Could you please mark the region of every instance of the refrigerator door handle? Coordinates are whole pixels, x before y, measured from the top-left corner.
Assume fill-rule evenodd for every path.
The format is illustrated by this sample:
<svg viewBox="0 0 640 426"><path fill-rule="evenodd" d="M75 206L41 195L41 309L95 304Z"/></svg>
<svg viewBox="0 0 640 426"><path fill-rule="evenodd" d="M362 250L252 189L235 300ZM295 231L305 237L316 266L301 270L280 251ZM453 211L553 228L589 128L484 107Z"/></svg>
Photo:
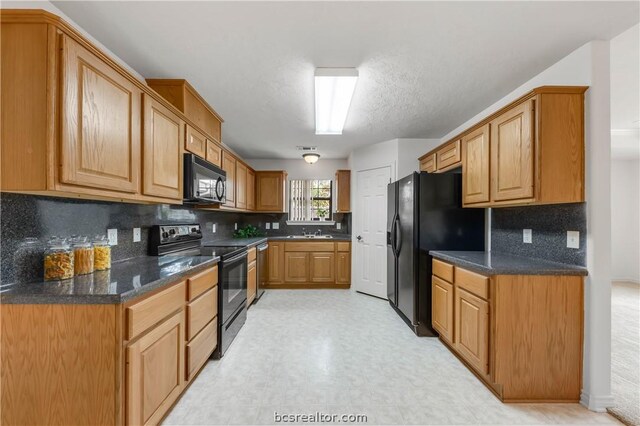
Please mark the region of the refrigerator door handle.
<svg viewBox="0 0 640 426"><path fill-rule="evenodd" d="M396 229L397 231L396 225L397 215L394 215L392 222L390 234L391 234L391 245L392 253L396 256L397 256L396 245Z"/></svg>
<svg viewBox="0 0 640 426"><path fill-rule="evenodd" d="M396 217L394 221L394 245L396 253L396 255L400 252L402 245L401 232L398 232L400 227L400 220L398 215L396 215Z"/></svg>

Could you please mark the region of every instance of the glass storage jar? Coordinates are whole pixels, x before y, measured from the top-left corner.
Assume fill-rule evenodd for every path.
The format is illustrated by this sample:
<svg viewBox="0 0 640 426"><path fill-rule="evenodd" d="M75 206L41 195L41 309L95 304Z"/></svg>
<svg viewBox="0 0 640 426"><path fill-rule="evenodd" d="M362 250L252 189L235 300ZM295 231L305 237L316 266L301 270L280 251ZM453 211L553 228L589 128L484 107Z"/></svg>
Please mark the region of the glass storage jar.
<svg viewBox="0 0 640 426"><path fill-rule="evenodd" d="M97 271L107 270L111 268L111 248L108 239L104 235L99 235L94 238L93 244L94 248L94 269Z"/></svg>
<svg viewBox="0 0 640 426"><path fill-rule="evenodd" d="M75 265L74 267L75 275L82 275L94 273L94 253L93 244L84 237L77 237L73 243L74 259Z"/></svg>
<svg viewBox="0 0 640 426"><path fill-rule="evenodd" d="M37 238L29 237L20 242L14 254L14 266L15 276L17 281L28 282L42 280L43 274L43 256L45 247Z"/></svg>
<svg viewBox="0 0 640 426"><path fill-rule="evenodd" d="M70 245L63 239L51 239L49 243L44 255L44 279L47 281L68 279L74 277L74 253Z"/></svg>

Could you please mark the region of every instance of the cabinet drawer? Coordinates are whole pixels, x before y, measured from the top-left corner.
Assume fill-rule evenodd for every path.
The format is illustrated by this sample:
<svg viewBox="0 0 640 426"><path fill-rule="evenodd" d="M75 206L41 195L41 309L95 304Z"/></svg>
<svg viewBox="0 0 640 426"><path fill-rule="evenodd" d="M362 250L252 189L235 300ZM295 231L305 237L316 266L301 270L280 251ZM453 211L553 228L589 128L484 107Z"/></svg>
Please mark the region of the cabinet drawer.
<svg viewBox="0 0 640 426"><path fill-rule="evenodd" d="M489 278L479 274L457 267L455 269L455 284L473 294L484 299L488 299L489 291Z"/></svg>
<svg viewBox="0 0 640 426"><path fill-rule="evenodd" d="M191 301L209 289L217 285L218 281L218 267L217 265L212 268L204 271L188 279L188 300Z"/></svg>
<svg viewBox="0 0 640 426"><path fill-rule="evenodd" d="M443 169L453 165L461 162L461 142L462 141L458 140L446 145L436 153L437 170L439 171Z"/></svg>
<svg viewBox="0 0 640 426"><path fill-rule="evenodd" d="M186 377L189 381L198 370L207 360L217 345L217 317L216 317L204 327L204 329L197 334L191 342L186 345Z"/></svg>
<svg viewBox="0 0 640 426"><path fill-rule="evenodd" d="M126 308L126 321L127 339L130 340L139 335L171 314L183 307L185 300L185 282L182 282L166 290L145 299L133 305Z"/></svg>
<svg viewBox="0 0 640 426"><path fill-rule="evenodd" d="M420 165L420 170L423 171L430 173L436 171L436 154L434 153L425 158L421 160Z"/></svg>
<svg viewBox="0 0 640 426"><path fill-rule="evenodd" d="M190 340L197 335L200 330L217 315L218 307L218 287L216 286L209 290L187 305L187 340Z"/></svg>
<svg viewBox="0 0 640 426"><path fill-rule="evenodd" d="M334 251L334 242L286 242L285 245L285 251L306 252L317 252Z"/></svg>
<svg viewBox="0 0 640 426"><path fill-rule="evenodd" d="M339 252L349 252L350 250L350 243L348 242L337 242L336 244L338 253Z"/></svg>
<svg viewBox="0 0 640 426"><path fill-rule="evenodd" d="M432 264L432 274L437 276L451 283L455 282L454 281L454 269L453 265L446 263L436 259L433 259Z"/></svg>
<svg viewBox="0 0 640 426"><path fill-rule="evenodd" d="M247 251L247 262L250 263L255 260L256 260L256 248L254 247Z"/></svg>

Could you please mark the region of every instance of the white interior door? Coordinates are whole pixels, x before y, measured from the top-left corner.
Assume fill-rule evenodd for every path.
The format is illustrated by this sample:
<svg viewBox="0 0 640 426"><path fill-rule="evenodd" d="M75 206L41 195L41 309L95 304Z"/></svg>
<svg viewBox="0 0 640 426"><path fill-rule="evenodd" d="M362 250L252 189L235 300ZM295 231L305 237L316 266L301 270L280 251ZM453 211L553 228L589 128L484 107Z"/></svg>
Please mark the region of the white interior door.
<svg viewBox="0 0 640 426"><path fill-rule="evenodd" d="M354 278L356 291L387 299L387 293L386 283L387 277L386 224L387 220L387 186L391 180L391 166L357 172L356 208L354 220L354 227L356 239L355 243Z"/></svg>

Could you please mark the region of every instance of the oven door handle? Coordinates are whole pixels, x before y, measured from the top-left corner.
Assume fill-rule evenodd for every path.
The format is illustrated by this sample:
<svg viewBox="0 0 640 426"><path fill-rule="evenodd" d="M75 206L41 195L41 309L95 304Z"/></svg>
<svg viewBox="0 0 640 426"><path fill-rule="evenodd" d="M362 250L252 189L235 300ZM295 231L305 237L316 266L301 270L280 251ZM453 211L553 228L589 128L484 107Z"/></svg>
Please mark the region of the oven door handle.
<svg viewBox="0 0 640 426"><path fill-rule="evenodd" d="M233 257L229 259L224 259L224 263L227 264L232 263L247 257L248 256L247 252L244 252L240 254Z"/></svg>

